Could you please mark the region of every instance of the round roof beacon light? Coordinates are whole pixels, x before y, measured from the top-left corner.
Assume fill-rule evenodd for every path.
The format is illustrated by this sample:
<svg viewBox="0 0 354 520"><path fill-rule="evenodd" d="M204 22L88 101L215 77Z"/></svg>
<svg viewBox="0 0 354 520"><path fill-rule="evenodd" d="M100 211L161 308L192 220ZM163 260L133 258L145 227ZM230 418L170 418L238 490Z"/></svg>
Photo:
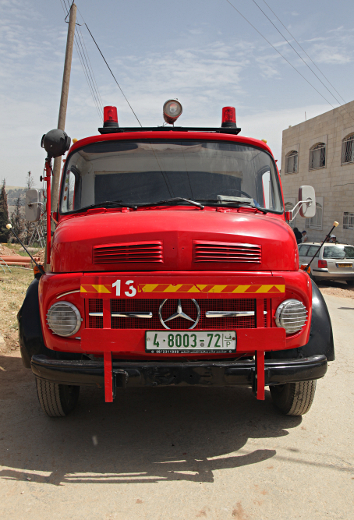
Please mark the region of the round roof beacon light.
<svg viewBox="0 0 354 520"><path fill-rule="evenodd" d="M163 114L165 122L169 124L174 124L174 123L182 113L183 110L180 102L176 100L169 100L164 103L163 108Z"/></svg>
<svg viewBox="0 0 354 520"><path fill-rule="evenodd" d="M117 128L119 127L118 122L117 108L114 106L105 106L104 109L104 128L110 127L113 128L113 127Z"/></svg>
<svg viewBox="0 0 354 520"><path fill-rule="evenodd" d="M235 107L223 107L222 110L222 122L221 127L232 128L236 128L236 112Z"/></svg>

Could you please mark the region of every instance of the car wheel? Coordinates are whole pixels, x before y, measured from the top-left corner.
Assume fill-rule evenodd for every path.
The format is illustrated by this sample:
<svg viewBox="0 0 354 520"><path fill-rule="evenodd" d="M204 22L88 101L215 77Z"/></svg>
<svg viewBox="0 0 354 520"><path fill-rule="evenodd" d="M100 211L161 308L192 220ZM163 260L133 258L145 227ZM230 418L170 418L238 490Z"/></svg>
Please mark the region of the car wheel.
<svg viewBox="0 0 354 520"><path fill-rule="evenodd" d="M275 385L270 387L271 394L273 402L278 409L283 413L287 415L298 416L302 415L308 412L312 404L314 398L316 387L316 381L311 380L309 381L305 381L293 383L289 383L282 385Z"/></svg>
<svg viewBox="0 0 354 520"><path fill-rule="evenodd" d="M69 414L75 407L78 401L80 389L80 386L67 385L59 384L43 380L36 378L37 395L41 406L44 412L51 417L63 417Z"/></svg>

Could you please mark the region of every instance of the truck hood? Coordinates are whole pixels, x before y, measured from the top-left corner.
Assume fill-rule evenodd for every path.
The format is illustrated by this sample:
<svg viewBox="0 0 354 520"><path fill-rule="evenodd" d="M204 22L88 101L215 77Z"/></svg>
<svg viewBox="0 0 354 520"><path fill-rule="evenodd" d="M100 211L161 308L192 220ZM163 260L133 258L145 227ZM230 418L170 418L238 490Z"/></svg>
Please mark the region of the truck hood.
<svg viewBox="0 0 354 520"><path fill-rule="evenodd" d="M70 216L59 223L54 235L51 259L52 272L153 271L290 271L298 269L298 250L293 232L280 216L249 211L245 209L209 208L164 208L133 211L125 210L92 210L84 214Z"/></svg>

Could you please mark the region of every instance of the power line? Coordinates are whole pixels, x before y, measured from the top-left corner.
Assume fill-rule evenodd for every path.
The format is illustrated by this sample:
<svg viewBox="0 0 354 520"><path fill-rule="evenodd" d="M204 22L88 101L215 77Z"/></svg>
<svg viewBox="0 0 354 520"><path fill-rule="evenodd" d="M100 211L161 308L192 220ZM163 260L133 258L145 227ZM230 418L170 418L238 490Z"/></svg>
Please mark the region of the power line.
<svg viewBox="0 0 354 520"><path fill-rule="evenodd" d="M329 80L319 68L306 51L296 39L286 26L283 23L276 14L271 8L265 0L263 0L264 2L267 6L270 11L271 11L288 33L293 39L308 58L321 74L326 80L328 83L334 90L342 100L345 104L347 103L343 97L341 95L335 88Z"/></svg>
<svg viewBox="0 0 354 520"><path fill-rule="evenodd" d="M252 0L253 2L257 7L269 21L277 31L288 44L294 51L302 61L309 69L320 82L326 89L334 98L339 105L341 105L341 103L329 89L325 84L302 57L299 53L283 34L281 32L276 26L273 22L257 3L256 0Z"/></svg>
<svg viewBox="0 0 354 520"><path fill-rule="evenodd" d="M334 110L335 107L325 98L321 92L308 81L306 77L301 74L296 68L296 67L291 64L283 54L281 54L279 50L258 30L229 0L225 0L254 30L273 48L291 67L310 85Z"/></svg>
<svg viewBox="0 0 354 520"><path fill-rule="evenodd" d="M141 127L142 127L142 125L139 119L133 109L116 78L109 65L101 50L91 32L86 23L84 23L87 29L97 48L101 55L111 74L118 87L131 110L138 122Z"/></svg>
<svg viewBox="0 0 354 520"><path fill-rule="evenodd" d="M98 88L90 62L83 37L79 24L76 25L78 29L75 33L74 37L74 41L80 62L96 108L98 113L99 118L101 119L103 111L103 108ZM67 0L61 0L62 9L67 16L71 7Z"/></svg>

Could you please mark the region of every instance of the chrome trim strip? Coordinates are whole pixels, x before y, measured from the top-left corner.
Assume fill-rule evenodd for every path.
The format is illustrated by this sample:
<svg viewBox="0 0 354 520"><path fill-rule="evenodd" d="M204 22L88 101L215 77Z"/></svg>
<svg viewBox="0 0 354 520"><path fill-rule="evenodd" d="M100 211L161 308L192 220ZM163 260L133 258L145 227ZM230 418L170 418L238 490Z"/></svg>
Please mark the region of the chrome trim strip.
<svg viewBox="0 0 354 520"><path fill-rule="evenodd" d="M58 298L55 299L58 299L65 296L75 293L80 293L80 289L78 289L76 290L70 291L62 294L56 297Z"/></svg>
<svg viewBox="0 0 354 520"><path fill-rule="evenodd" d="M96 317L103 317L103 312L89 312L89 316Z"/></svg>
<svg viewBox="0 0 354 520"><path fill-rule="evenodd" d="M153 313L151 312L122 312L118 313L111 313L111 317L126 318L151 318L153 317Z"/></svg>
<svg viewBox="0 0 354 520"><path fill-rule="evenodd" d="M253 311L206 311L205 314L206 318L214 318L233 317L251 317L255 316L255 312ZM264 316L266 313L267 315L267 311L263 311Z"/></svg>

